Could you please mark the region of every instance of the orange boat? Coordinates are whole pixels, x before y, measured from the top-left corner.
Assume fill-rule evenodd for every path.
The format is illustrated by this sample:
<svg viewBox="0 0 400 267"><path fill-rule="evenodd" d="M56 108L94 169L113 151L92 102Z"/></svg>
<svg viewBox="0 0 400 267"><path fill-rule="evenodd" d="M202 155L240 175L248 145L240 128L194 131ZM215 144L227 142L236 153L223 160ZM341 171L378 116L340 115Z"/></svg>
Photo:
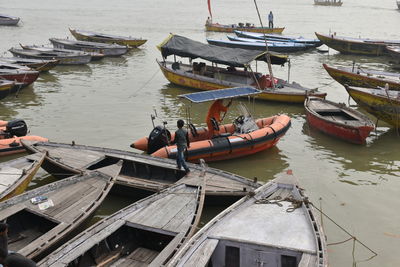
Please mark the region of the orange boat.
<svg viewBox="0 0 400 267"><path fill-rule="evenodd" d="M267 149L273 147L286 132L289 128L291 124L290 118L285 115L278 115L260 119L254 121L250 114L240 116L231 124L219 125L219 135L210 139L209 130L205 128L197 129L191 124L189 124L189 134L190 146L187 150L186 156L188 161L193 162L197 162L201 159L208 161L217 161L240 157L256 153ZM168 158L176 158L177 154L177 147L174 145L168 145L168 140L174 140L174 135L160 125L154 128L149 137L144 137L134 142L131 147L148 152L154 156ZM251 87L240 87L234 88L215 90L211 92L202 92L183 95L180 96L194 103L199 103L215 100L259 94L261 91Z"/></svg>
<svg viewBox="0 0 400 267"><path fill-rule="evenodd" d="M2 156L25 152L25 148L22 146L21 141L22 140L47 142L49 139L38 136L26 136L27 132L27 127L26 123L22 120L17 119L19 120L5 121L0 120L0 157Z"/></svg>

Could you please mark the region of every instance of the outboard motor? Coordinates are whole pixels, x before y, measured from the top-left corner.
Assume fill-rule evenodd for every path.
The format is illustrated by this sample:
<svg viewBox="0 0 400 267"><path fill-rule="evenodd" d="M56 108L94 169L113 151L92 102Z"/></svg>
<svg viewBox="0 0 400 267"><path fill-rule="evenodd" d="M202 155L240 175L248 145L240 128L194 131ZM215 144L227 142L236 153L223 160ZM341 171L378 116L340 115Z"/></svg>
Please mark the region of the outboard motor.
<svg viewBox="0 0 400 267"><path fill-rule="evenodd" d="M24 120L20 119L14 119L16 120L9 121L7 125L6 124L6 128L5 132L10 136L15 136L19 137L24 136L28 133L27 125Z"/></svg>
<svg viewBox="0 0 400 267"><path fill-rule="evenodd" d="M171 132L162 126L156 126L151 132L148 139L148 146L147 153L151 154L163 147L166 146L171 139Z"/></svg>

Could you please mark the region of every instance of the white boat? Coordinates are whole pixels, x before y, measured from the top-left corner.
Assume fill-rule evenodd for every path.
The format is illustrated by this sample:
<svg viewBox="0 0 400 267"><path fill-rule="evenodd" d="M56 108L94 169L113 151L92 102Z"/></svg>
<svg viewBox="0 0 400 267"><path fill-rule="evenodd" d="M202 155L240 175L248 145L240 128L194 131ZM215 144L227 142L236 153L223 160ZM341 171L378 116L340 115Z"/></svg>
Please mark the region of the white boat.
<svg viewBox="0 0 400 267"><path fill-rule="evenodd" d="M342 6L343 2L340 0L314 0L314 4L316 5L333 6Z"/></svg>
<svg viewBox="0 0 400 267"><path fill-rule="evenodd" d="M0 14L0 25L14 25L18 24L18 23L20 19L19 17L16 17L3 14Z"/></svg>

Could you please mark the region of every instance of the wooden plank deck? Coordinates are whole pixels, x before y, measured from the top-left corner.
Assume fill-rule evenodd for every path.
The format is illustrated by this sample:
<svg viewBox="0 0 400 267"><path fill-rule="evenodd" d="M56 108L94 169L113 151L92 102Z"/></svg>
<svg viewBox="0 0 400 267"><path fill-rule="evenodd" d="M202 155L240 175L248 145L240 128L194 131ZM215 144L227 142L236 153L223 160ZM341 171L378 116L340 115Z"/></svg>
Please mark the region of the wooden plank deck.
<svg viewBox="0 0 400 267"><path fill-rule="evenodd" d="M145 267L149 265L152 261L159 253L158 251L148 249L146 248L140 247L136 249L133 252L127 256L122 258L110 265L110 266L115 267Z"/></svg>

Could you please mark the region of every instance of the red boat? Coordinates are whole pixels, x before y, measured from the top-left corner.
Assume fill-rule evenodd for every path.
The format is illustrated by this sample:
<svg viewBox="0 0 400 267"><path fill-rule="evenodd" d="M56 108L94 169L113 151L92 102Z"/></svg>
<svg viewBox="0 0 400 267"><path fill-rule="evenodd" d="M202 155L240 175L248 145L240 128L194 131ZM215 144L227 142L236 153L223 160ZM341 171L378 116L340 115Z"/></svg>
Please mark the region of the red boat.
<svg viewBox="0 0 400 267"><path fill-rule="evenodd" d="M23 66L12 64L6 64L2 63L4 64L0 64L0 78L2 78L8 80L19 82L24 84L24 86L27 86L31 84L38 78L39 74L39 72Z"/></svg>
<svg viewBox="0 0 400 267"><path fill-rule="evenodd" d="M6 80L1 80L0 78L0 99L2 99L8 96L10 93L12 89L15 85L15 82Z"/></svg>
<svg viewBox="0 0 400 267"><path fill-rule="evenodd" d="M355 110L345 106L345 104L340 104L319 98L315 97L308 97L304 104L306 111L306 118L309 125L329 135L357 144L363 144L371 131L375 128L374 123L365 115Z"/></svg>
<svg viewBox="0 0 400 267"><path fill-rule="evenodd" d="M26 136L27 130L27 125L23 120L3 121L0 120L0 157L3 156L8 155L25 152L25 148L22 146L20 141L23 140L35 141L48 142L49 139L38 136Z"/></svg>

